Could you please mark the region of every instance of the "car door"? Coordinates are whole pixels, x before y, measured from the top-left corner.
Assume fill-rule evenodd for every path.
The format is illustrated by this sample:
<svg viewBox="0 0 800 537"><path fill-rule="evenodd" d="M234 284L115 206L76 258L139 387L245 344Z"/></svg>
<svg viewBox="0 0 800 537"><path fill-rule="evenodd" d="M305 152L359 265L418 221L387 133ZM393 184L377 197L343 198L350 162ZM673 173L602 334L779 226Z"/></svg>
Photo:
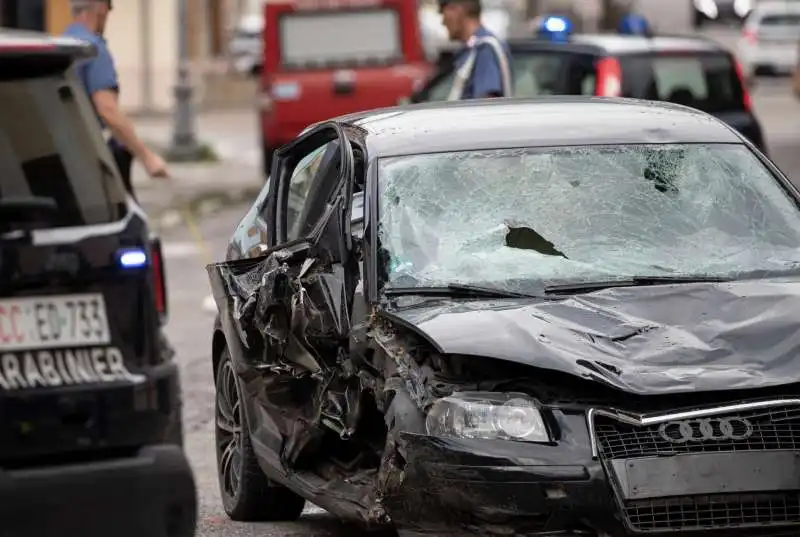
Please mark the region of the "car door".
<svg viewBox="0 0 800 537"><path fill-rule="evenodd" d="M235 368L246 393L246 414L259 416L258 420L248 420L255 448L267 445L274 453L283 445L282 461L293 461L295 443L286 440L303 436L287 431L287 414L337 413L317 406L325 402L316 396L330 382L338 368L338 360L348 343L352 298L358 271L350 254L349 235L353 176L353 155L349 142L338 125L325 122L276 152L266 206L267 247L261 256L211 264L207 268L214 298L220 313L220 321ZM337 422L337 416L332 414L328 421ZM288 398L283 395L290 392L298 395Z"/></svg>

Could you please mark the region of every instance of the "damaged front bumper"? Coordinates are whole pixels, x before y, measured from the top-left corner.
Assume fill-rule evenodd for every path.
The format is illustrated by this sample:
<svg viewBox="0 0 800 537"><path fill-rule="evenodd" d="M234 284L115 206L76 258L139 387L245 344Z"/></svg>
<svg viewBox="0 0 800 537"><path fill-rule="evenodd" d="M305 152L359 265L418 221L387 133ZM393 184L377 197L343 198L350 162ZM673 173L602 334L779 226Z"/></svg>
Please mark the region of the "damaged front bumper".
<svg viewBox="0 0 800 537"><path fill-rule="evenodd" d="M447 536L479 534L484 535L532 535L550 531L578 535L604 527L608 532L620 529L615 517L616 507L602 464L592 457L585 415L554 412L560 427L566 434L561 441L548 444L495 440L444 438L408 433L398 433L397 449L404 460L402 479L394 490L387 490L382 502L397 529L411 534Z"/></svg>
<svg viewBox="0 0 800 537"><path fill-rule="evenodd" d="M739 419L751 422L751 439L731 438L723 449L720 442L698 442L658 454L664 441L650 434L659 430L659 424L641 426L637 431L606 413L591 427L592 411L548 409L560 432L558 440L547 444L524 442L439 437L399 432L396 448L403 461L402 478L396 487L387 491L383 504L402 536L548 535L611 537L645 534L695 536L797 537L800 533L800 450L790 449L790 430L800 406L775 403L770 408L738 413ZM670 421L666 433L676 435L678 421ZM701 425L702 418L685 422ZM710 418L711 425L726 418ZM725 434L718 427L713 434ZM703 431L695 426L695 435Z"/></svg>

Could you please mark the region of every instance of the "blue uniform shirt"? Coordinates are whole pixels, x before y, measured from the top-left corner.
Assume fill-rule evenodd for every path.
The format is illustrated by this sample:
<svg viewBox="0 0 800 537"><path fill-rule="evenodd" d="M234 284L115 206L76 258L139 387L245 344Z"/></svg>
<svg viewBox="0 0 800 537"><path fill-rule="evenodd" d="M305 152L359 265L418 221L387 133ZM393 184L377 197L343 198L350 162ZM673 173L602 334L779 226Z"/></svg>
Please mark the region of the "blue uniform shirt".
<svg viewBox="0 0 800 537"><path fill-rule="evenodd" d="M92 32L81 23L72 23L66 29L63 35L92 43L97 49L97 56L80 62L76 66L76 71L79 78L90 98L96 91L110 90L118 92L119 88L117 73L113 59L108 49L106 41L103 37ZM97 115L100 125L106 127L101 117Z"/></svg>
<svg viewBox="0 0 800 537"><path fill-rule="evenodd" d="M495 94L503 95L503 81L500 66L494 51L490 46L485 44L479 46L476 55L475 63L470 77L465 84L462 95L462 99L482 98ZM469 48L465 47L458 54L455 64L456 70L463 66L469 56ZM475 32L474 37L494 36L491 32L482 25ZM501 40L509 65L510 70L510 52L506 43Z"/></svg>

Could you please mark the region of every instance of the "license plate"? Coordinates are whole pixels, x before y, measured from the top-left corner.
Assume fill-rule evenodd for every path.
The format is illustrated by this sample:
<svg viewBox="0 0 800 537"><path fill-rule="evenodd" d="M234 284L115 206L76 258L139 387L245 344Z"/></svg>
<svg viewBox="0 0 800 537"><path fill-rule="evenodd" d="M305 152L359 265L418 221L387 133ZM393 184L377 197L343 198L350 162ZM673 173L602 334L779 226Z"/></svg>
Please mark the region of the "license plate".
<svg viewBox="0 0 800 537"><path fill-rule="evenodd" d="M776 450L770 452L758 451L719 452L684 454L667 457L654 457L612 461L612 470L620 494L625 501L681 496L710 495L724 493L758 493L797 490L800 473L800 458L794 450Z"/></svg>
<svg viewBox="0 0 800 537"><path fill-rule="evenodd" d="M291 101L299 99L301 93L301 89L298 83L289 82L275 84L272 88L272 96L275 101Z"/></svg>
<svg viewBox="0 0 800 537"><path fill-rule="evenodd" d="M108 344L111 340L104 298L101 293L30 297L0 300L0 351L7 351L80 347Z"/></svg>

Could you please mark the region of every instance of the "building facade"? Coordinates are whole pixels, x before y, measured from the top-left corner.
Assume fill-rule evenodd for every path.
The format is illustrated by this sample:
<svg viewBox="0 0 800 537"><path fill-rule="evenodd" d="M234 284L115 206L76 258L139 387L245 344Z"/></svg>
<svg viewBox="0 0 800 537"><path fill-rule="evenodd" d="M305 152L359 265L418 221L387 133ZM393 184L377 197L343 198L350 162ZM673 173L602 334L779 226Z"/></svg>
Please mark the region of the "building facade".
<svg viewBox="0 0 800 537"><path fill-rule="evenodd" d="M174 100L173 92L178 64L178 44L180 25L185 25L190 39L189 48L193 77L200 83L204 71L210 64L208 60L224 55L226 49L228 18L240 5L238 0L187 0L187 19L179 22L179 0L116 0L106 33L109 46L114 55L121 85L121 106L129 111L165 112L171 108ZM0 26L40 31L54 34L61 33L70 21L69 0L0 0Z"/></svg>

